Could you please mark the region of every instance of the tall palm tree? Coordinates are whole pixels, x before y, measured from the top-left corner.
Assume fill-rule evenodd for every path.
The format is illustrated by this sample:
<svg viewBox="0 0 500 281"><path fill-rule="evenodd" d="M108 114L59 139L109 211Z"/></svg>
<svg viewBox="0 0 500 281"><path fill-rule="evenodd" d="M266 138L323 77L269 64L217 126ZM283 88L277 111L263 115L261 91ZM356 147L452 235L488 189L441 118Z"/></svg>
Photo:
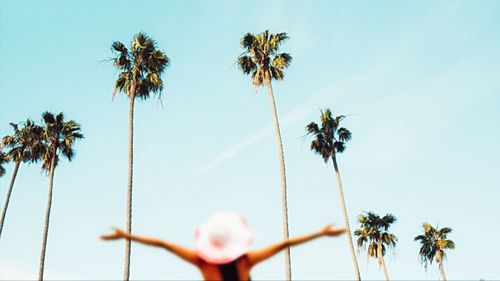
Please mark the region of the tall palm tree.
<svg viewBox="0 0 500 281"><path fill-rule="evenodd" d="M0 236L1 236L7 212L15 181L21 162L28 163L32 163L38 161L41 155L41 148L42 144L40 140L40 135L42 131L41 127L37 125L31 120L27 119L24 123L21 129L18 124L10 123L10 124L14 131L14 134L3 137L1 142L0 147L8 149L4 156L6 160L12 160L15 164L13 173L9 187L0 219Z"/></svg>
<svg viewBox="0 0 500 281"><path fill-rule="evenodd" d="M49 177L48 196L43 231L43 237L41 249L39 275L39 280L43 280L45 257L49 226L49 222L52 202L53 184L55 169L59 162L60 157L65 157L71 162L74 156L74 142L79 139L83 139L83 134L81 134L81 129L79 124L72 120L68 121L64 121L64 115L62 112L54 116L54 114L49 112L45 112L42 114L43 122L43 128L42 137L45 143L42 168L49 173Z"/></svg>
<svg viewBox="0 0 500 281"><path fill-rule="evenodd" d="M443 261L446 256L446 251L455 248L455 243L451 240L447 239L447 235L452 232L452 229L448 227L444 227L439 229L432 227L428 222L423 223L424 234L415 237L415 241L419 241L421 243L421 247L419 253L421 261L424 265L426 270L428 269L428 266L432 264L434 258L439 265L439 269L441 274L444 281L446 281L446 278L443 265Z"/></svg>
<svg viewBox="0 0 500 281"><path fill-rule="evenodd" d="M170 64L169 59L161 50L157 49L156 42L144 33L138 33L134 37L129 50L123 43L116 41L111 45L116 55L114 59L114 65L120 72L114 86L113 99L117 91L124 93L128 97L130 102L129 111L129 124L128 175L126 213L126 231L130 233L132 230L132 197L133 175L133 126L134 106L135 98L147 100L153 92L160 99L163 88L162 74ZM124 280L129 280L130 258L131 244L130 240L126 240L125 255Z"/></svg>
<svg viewBox="0 0 500 281"><path fill-rule="evenodd" d="M254 34L248 33L244 35L240 42L243 49L244 53L238 57L238 64L240 68L245 75L251 74L252 80L254 87L266 86L269 92L270 101L274 120L274 126L278 149L280 164L280 168L282 192L282 213L284 238L288 239L289 235L287 201L287 192L284 153L277 112L271 80L282 80L284 77L284 69L290 65L292 58L288 53L279 53L279 48L288 37L286 33L271 34L266 30L259 34ZM291 280L291 271L290 250L288 247L285 251L285 264L286 280Z"/></svg>
<svg viewBox="0 0 500 281"><path fill-rule="evenodd" d="M346 144L351 138L351 132L343 127L339 127L341 121L346 117L343 115L337 116L333 119L330 109L326 109L325 112L321 111L321 129L316 123L312 122L306 126L307 134L314 137L310 147L312 151L321 156L326 164L330 158L332 159L337 181L340 200L348 235L348 240L352 258L355 269L356 279L359 281L361 278L356 256L354 249L346 205L344 197L340 174L335 154L344 152L346 148Z"/></svg>
<svg viewBox="0 0 500 281"><path fill-rule="evenodd" d="M397 240L396 236L388 231L389 227L396 221L396 217L391 214L386 214L383 218L372 212L368 212L364 215L359 215L358 220L361 224L360 228L354 232L354 235L358 236L357 243L358 247L361 248L367 249L367 253L369 257L377 258L380 266L383 268L386 280L390 280L384 258L387 249L393 249L396 245Z"/></svg>

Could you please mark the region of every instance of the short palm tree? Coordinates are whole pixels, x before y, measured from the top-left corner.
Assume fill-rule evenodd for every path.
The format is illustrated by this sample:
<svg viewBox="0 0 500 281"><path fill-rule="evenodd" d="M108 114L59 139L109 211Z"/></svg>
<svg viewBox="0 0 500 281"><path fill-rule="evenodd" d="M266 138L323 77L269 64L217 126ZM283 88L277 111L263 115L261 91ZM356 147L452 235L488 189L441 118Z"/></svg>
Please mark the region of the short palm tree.
<svg viewBox="0 0 500 281"><path fill-rule="evenodd" d="M282 80L284 77L284 69L290 65L292 58L288 53L279 53L279 48L288 37L286 33L271 34L266 30L259 34L246 33L243 37L240 42L245 52L237 58L239 67L245 75L251 75L254 87L266 86L269 92L270 99L273 116L275 133L277 142L280 162L280 168L282 192L282 210L284 238L288 239L289 235L287 201L287 191L286 182L285 163L277 110L271 81L274 80ZM286 280L291 280L291 274L290 249L285 249L285 264Z"/></svg>
<svg viewBox="0 0 500 281"><path fill-rule="evenodd" d="M358 237L357 242L358 247L361 248L367 249L368 258L369 257L377 258L380 266L383 268L386 280L390 280L384 258L387 249L393 249L396 245L397 240L396 236L388 231L389 227L396 222L396 217L391 214L387 214L382 218L371 211L366 213L358 216L358 220L361 224L360 228L354 232L354 235Z"/></svg>
<svg viewBox="0 0 500 281"><path fill-rule="evenodd" d="M48 196L44 222L40 260L39 276L39 280L43 280L45 257L47 242L53 190L53 182L55 169L59 162L61 157L65 157L71 162L74 156L74 145L75 141L83 138L80 126L81 125L72 120L68 121L64 121L64 115L62 112L56 115L49 112L45 112L42 114L43 122L43 128L42 137L45 144L42 158L43 162L42 166L43 170L48 172L49 176Z"/></svg>
<svg viewBox="0 0 500 281"><path fill-rule="evenodd" d="M351 138L351 132L343 127L339 127L341 121L346 117L343 115L337 116L333 119L330 108L320 112L321 128L316 123L312 122L306 126L307 134L314 137L310 147L312 151L321 156L326 164L330 158L332 159L337 181L342 210L343 213L348 236L348 240L357 280L360 280L360 273L356 255L354 249L346 205L344 197L340 174L336 159L336 154L344 152L346 148L346 144Z"/></svg>
<svg viewBox="0 0 500 281"><path fill-rule="evenodd" d="M113 99L116 92L122 92L128 97L130 102L129 111L129 142L128 157L129 155L128 168L127 202L126 223L126 231L130 233L132 230L132 197L133 175L133 127L134 103L136 98L144 100L148 99L152 93L157 94L160 99L163 88L162 74L170 64L169 59L161 50L157 49L156 42L144 33L138 33L134 37L129 50L123 43L116 41L112 44L112 48L116 54L114 61L114 65L120 72L114 86ZM129 280L130 258L131 244L130 240L126 240L125 255L124 280Z"/></svg>
<svg viewBox="0 0 500 281"><path fill-rule="evenodd" d="M42 129L31 120L28 118L20 129L19 124L9 123L14 130L14 134L3 137L0 146L7 149L6 153L4 154L5 160L9 160L14 162L14 169L2 212L0 219L0 236L1 236L6 216L16 177L21 163L32 163L38 161L41 155L41 145L40 136Z"/></svg>
<svg viewBox="0 0 500 281"><path fill-rule="evenodd" d="M415 237L415 241L419 241L421 243L421 247L419 253L421 261L424 265L427 271L428 266L432 264L434 258L439 265L439 269L443 279L446 281L446 278L443 265L443 261L446 256L446 251L455 248L455 243L451 240L447 239L447 235L452 232L452 229L448 227L444 227L439 229L432 227L428 222L423 223L424 234Z"/></svg>

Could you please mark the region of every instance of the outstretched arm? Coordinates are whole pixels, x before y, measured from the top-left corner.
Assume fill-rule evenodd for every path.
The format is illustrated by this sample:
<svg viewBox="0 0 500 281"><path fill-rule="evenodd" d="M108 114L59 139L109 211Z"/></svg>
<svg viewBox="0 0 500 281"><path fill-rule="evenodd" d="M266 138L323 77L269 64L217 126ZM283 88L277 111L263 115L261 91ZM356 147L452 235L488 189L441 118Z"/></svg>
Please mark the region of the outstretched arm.
<svg viewBox="0 0 500 281"><path fill-rule="evenodd" d="M111 240L126 239L134 241L143 244L151 246L163 248L173 253L188 262L198 266L198 259L196 253L192 250L173 243L158 239L154 238L145 237L134 235L114 227L114 233L109 235L102 235L100 239L107 240Z"/></svg>
<svg viewBox="0 0 500 281"><path fill-rule="evenodd" d="M321 230L317 232L306 235L301 236L292 238L259 250L249 252L247 255L249 260L250 266L253 266L258 263L269 258L282 250L292 246L298 245L323 236L337 236L341 235L346 232L346 228L338 229L334 229L332 224L328 225Z"/></svg>

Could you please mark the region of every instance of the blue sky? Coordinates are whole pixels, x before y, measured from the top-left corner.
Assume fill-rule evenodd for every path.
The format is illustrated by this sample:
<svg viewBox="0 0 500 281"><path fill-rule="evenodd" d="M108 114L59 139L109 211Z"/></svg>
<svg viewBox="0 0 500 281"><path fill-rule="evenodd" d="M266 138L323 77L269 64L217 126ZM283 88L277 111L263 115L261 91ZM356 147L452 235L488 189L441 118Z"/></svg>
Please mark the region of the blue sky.
<svg viewBox="0 0 500 281"><path fill-rule="evenodd" d="M498 108L500 101L500 38L498 34L500 1L302 1L191 1L45 1L3 0L0 4L0 135L12 133L8 123L30 118L39 120L43 111L64 112L68 118L80 122L86 138L77 144L74 162L64 162L57 168L45 271L46 279L121 279L124 249L122 242L104 243L97 236L124 224L127 165L127 128L128 100L121 95L111 102L112 87L117 73L106 60L112 56L110 45L115 39L127 43L141 30L156 38L159 47L172 59L164 78L163 108L155 99L136 103L133 231L190 246L194 245L194 229L217 210L237 211L245 215L255 235L256 249L282 239L279 166L272 124L272 116L266 89L255 91L249 78L242 75L234 63L240 52L239 40L245 32L287 32L290 38L282 48L294 57L284 81L273 83L282 131L288 180L290 234L297 235L313 231L332 221L344 225L332 167L310 152L304 129L306 124L319 119L319 109L330 106L335 114L347 114L345 124L353 133L353 139L339 161L352 228L357 227L355 217L363 211L390 212L399 218L392 230L399 238L398 250L387 258L389 274L394 279L436 279L440 276L435 265L426 272L418 261L418 244L413 241L424 221L454 228L450 237L457 245L444 264L448 279L500 279L496 266L498 248L481 241L500 231L495 215L498 211L500 114ZM20 166L0 246L0 279L36 279L48 181L38 166ZM292 249L293 277L299 279L352 279L354 275L346 237L320 240ZM132 249L131 279L201 279L197 270L161 250L134 245ZM253 279L279 279L284 277L283 257L279 255L252 270ZM359 261L363 279L383 279L383 271L361 251ZM7 175L0 179L0 201L4 200L13 165L7 165Z"/></svg>

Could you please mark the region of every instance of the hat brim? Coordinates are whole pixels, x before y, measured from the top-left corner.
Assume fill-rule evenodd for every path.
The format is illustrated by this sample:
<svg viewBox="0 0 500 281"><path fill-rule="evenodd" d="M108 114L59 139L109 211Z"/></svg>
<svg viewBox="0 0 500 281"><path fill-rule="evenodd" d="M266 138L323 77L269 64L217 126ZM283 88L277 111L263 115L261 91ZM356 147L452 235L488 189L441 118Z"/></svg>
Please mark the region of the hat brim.
<svg viewBox="0 0 500 281"><path fill-rule="evenodd" d="M196 232L196 240L195 249L198 256L207 262L215 264L223 264L231 262L246 254L250 249L253 239L253 235L250 231L245 221L240 215L232 213L217 213L209 219L209 221L198 228ZM222 229L227 235L227 240L224 245L215 246L210 236L215 232L220 232Z"/></svg>

